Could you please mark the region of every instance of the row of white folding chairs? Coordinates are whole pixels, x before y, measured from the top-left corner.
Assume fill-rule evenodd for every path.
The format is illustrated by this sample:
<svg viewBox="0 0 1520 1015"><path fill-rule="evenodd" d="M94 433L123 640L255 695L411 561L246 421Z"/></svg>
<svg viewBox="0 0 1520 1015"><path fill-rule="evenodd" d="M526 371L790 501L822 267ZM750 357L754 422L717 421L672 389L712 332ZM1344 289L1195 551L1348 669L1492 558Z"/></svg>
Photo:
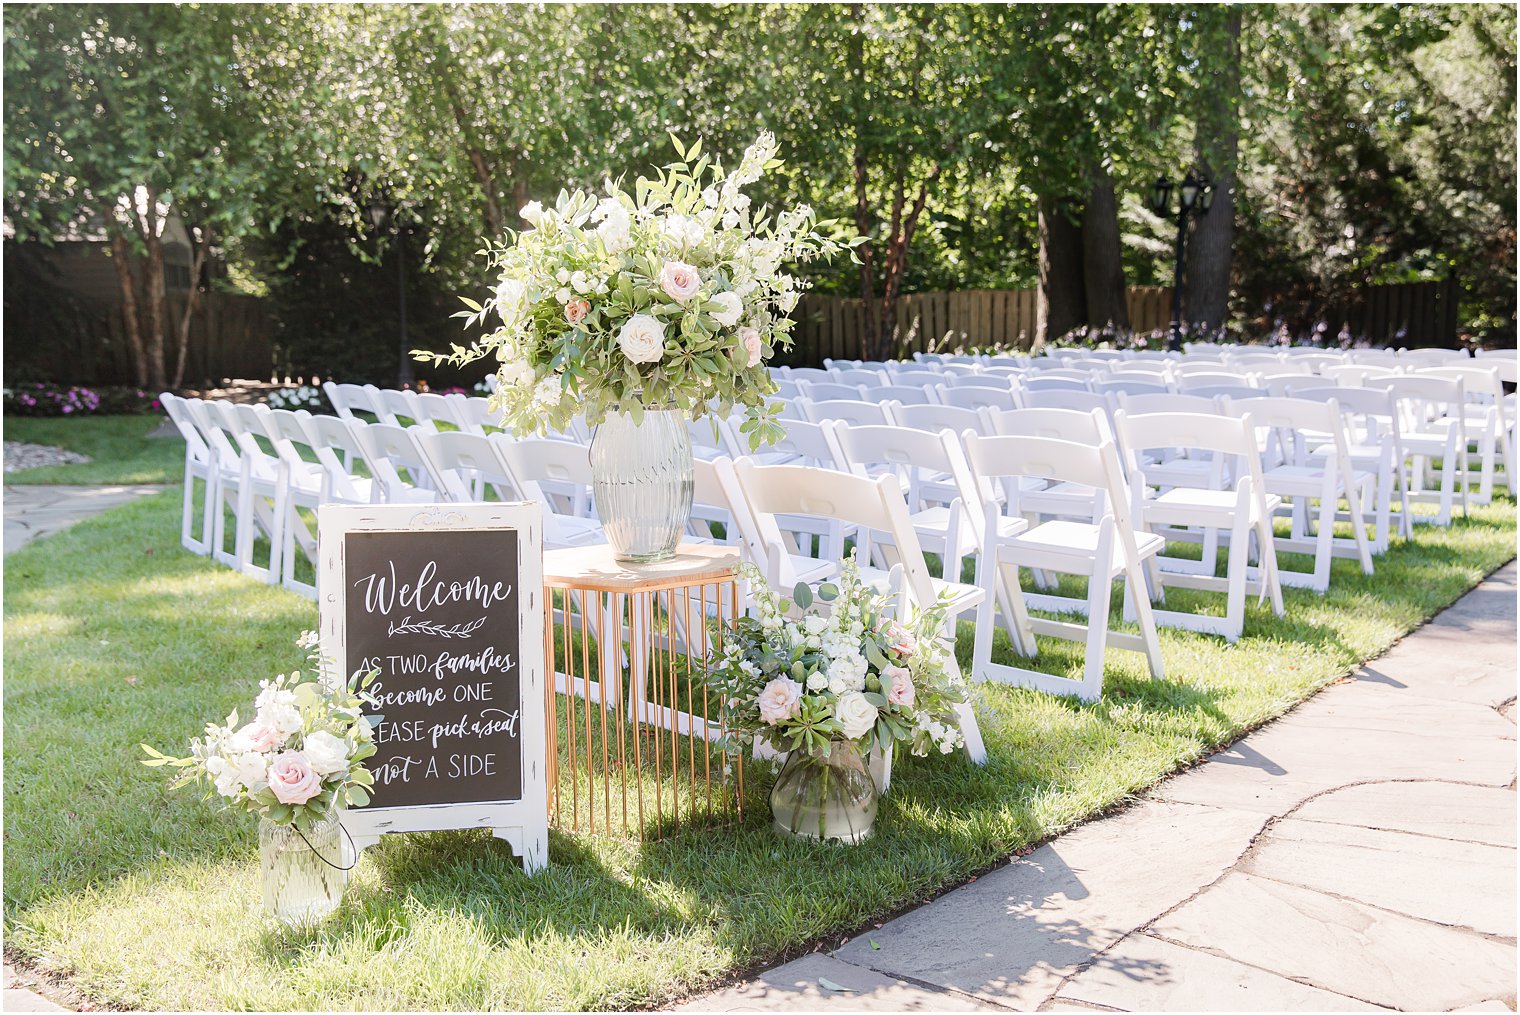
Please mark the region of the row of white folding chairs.
<svg viewBox="0 0 1520 1015"><path fill-rule="evenodd" d="M337 415L346 419L360 418L355 413L365 413L375 417L376 421L389 425L422 424L436 429L438 423L477 434L499 430L500 416L490 410L488 398L457 393L446 394L380 388L372 384L352 384L327 381L322 386ZM564 433L550 433L551 438L584 444L589 442L589 431L578 416Z"/></svg>
<svg viewBox="0 0 1520 1015"><path fill-rule="evenodd" d="M409 427L221 401L188 400L166 393L162 402L186 441L186 477L181 533L182 545L255 577L314 597L316 588L297 574L297 550L316 568L316 538L303 515L327 503L415 503L480 501L489 486L499 499L536 499L546 503L545 545L569 547L602 540L591 507L589 450L583 445L551 439L518 440L502 433L483 434L418 425ZM195 480L202 481L203 503L199 516L193 506ZM255 560L255 546L260 534L269 541L266 558ZM226 548L228 513L232 523L233 548Z"/></svg>

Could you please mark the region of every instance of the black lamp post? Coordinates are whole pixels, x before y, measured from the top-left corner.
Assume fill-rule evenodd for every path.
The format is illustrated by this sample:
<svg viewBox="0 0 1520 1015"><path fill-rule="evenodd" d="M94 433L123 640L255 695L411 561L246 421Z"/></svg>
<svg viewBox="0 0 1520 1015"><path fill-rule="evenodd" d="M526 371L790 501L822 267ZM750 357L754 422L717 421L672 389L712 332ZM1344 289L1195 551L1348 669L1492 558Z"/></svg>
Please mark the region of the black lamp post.
<svg viewBox="0 0 1520 1015"><path fill-rule="evenodd" d="M1212 187L1206 175L1195 176L1190 170L1177 188L1178 198L1176 211L1177 227L1175 251L1174 281L1168 346L1173 350L1179 349L1181 344L1180 326L1183 290L1188 217L1206 215L1212 203ZM1151 209L1159 216L1164 217L1171 214L1173 184L1159 175L1150 196Z"/></svg>
<svg viewBox="0 0 1520 1015"><path fill-rule="evenodd" d="M398 273L399 336L399 353L398 386L405 388L411 385L415 377L413 364L409 351L407 331L405 257L404 234L397 216L392 216L392 210L383 198L378 195L371 199L367 209L370 220L378 232L390 216L395 227Z"/></svg>

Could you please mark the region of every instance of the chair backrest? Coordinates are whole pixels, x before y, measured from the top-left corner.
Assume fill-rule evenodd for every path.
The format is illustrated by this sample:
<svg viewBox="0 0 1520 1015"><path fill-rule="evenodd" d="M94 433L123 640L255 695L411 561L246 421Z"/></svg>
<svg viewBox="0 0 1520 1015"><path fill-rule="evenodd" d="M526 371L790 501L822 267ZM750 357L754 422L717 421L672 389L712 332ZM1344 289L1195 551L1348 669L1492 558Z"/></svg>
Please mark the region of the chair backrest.
<svg viewBox="0 0 1520 1015"><path fill-rule="evenodd" d="M1263 388L1238 383L1232 384L1203 385L1184 391L1187 394L1199 397L1214 398L1247 399L1270 396L1270 392Z"/></svg>
<svg viewBox="0 0 1520 1015"><path fill-rule="evenodd" d="M364 385L327 381L322 384L323 389L337 414L344 418L354 418L355 411L365 411L378 415L378 407L373 396L375 389L372 385Z"/></svg>
<svg viewBox="0 0 1520 1015"><path fill-rule="evenodd" d="M1108 416L1101 410L1082 410L1062 408L1027 408L1008 412L989 412L994 435L1003 436L1035 436L1091 445L1114 439Z"/></svg>
<svg viewBox="0 0 1520 1015"><path fill-rule="evenodd" d="M902 364L889 364L888 369L891 384L898 385L930 386L942 383L943 375L939 370L917 368Z"/></svg>
<svg viewBox="0 0 1520 1015"><path fill-rule="evenodd" d="M815 423L830 419L842 419L857 425L882 425L888 422L884 406L878 403L860 400L837 399L839 400L806 401L801 403L803 411L808 420Z"/></svg>
<svg viewBox="0 0 1520 1015"><path fill-rule="evenodd" d="M1007 494L1007 514L1019 514L1020 480L1025 477L1045 480L1051 483L1069 483L1093 489L1104 496L1099 513L1112 515L1119 532L1129 532L1130 552L1134 553L1128 488L1115 444L1110 439L1094 445L1039 436L1006 436L980 437L969 433L963 436L966 459L977 486L984 491L1000 486ZM989 496L984 501L984 516L999 510L996 500Z"/></svg>
<svg viewBox="0 0 1520 1015"><path fill-rule="evenodd" d="M1345 355L1348 362L1356 364L1363 364L1393 366L1397 362L1398 354L1395 350L1386 348L1369 348L1365 349L1348 349Z"/></svg>
<svg viewBox="0 0 1520 1015"><path fill-rule="evenodd" d="M377 413L382 424L396 426L405 426L404 422L419 422L421 410L414 405L415 393L408 390L392 389L378 389L378 408Z"/></svg>
<svg viewBox="0 0 1520 1015"><path fill-rule="evenodd" d="M419 414L416 418L417 422L435 430L439 429L436 423L443 422L456 427L460 425L455 402L448 396L433 392L418 392L412 394L411 403Z"/></svg>
<svg viewBox="0 0 1520 1015"><path fill-rule="evenodd" d="M1084 412L1098 411L1106 413L1110 407L1108 396L1094 392L1083 390L1028 390L1020 393L1019 400L1024 409L1063 409Z"/></svg>
<svg viewBox="0 0 1520 1015"><path fill-rule="evenodd" d="M355 470L361 466L372 477L376 470L369 464L367 446L359 434L370 424L359 418L345 419L336 416L308 414L304 416L297 414L308 433L308 444L316 453L328 476L330 489L337 498L350 503L377 502L381 494L380 483L374 483L366 493L356 481Z"/></svg>
<svg viewBox="0 0 1520 1015"><path fill-rule="evenodd" d="M838 470L870 478L889 473L898 479L910 509L917 510L927 502L947 503L942 493L932 493L926 481L935 476L955 473L958 467L940 432L931 432L896 426L853 427L834 421L823 425L834 451Z"/></svg>
<svg viewBox="0 0 1520 1015"><path fill-rule="evenodd" d="M1206 452L1222 466L1228 464L1234 476L1249 476L1257 493L1264 491L1260 459L1254 424L1249 414L1239 417L1207 413L1170 412L1131 414L1122 409L1115 413L1114 424L1119 443L1123 448L1130 482L1136 493L1142 493L1147 484L1146 469L1165 460L1165 455L1147 456L1146 452L1160 450L1168 452L1179 449L1189 453ZM1215 489L1223 473L1221 469L1209 477L1168 474L1165 485L1195 485Z"/></svg>
<svg viewBox="0 0 1520 1015"><path fill-rule="evenodd" d="M1465 348L1418 348L1416 349L1400 349L1397 355L1398 362L1405 365L1422 366L1448 365L1453 366L1461 365L1465 362L1471 362L1471 358Z"/></svg>
<svg viewBox="0 0 1520 1015"><path fill-rule="evenodd" d="M1348 461L1349 444L1342 412L1337 402L1285 397L1268 396L1230 400L1227 407L1230 415L1240 418L1250 417L1254 427L1267 429L1267 441L1263 453L1271 459L1280 454L1285 464L1303 466L1312 465L1310 435L1321 439L1328 436L1337 461L1343 464Z"/></svg>
<svg viewBox="0 0 1520 1015"><path fill-rule="evenodd" d="M1242 371L1224 371L1217 370L1209 372L1195 371L1177 374L1178 391L1185 393L1200 387L1211 387L1224 385L1239 386L1247 384L1247 375Z"/></svg>
<svg viewBox="0 0 1520 1015"><path fill-rule="evenodd" d="M473 502L481 500L488 489L503 501L523 499L523 495L502 458L495 443L485 435L463 431L439 431L429 432L418 429L413 434L435 484L446 500L454 502Z"/></svg>
<svg viewBox="0 0 1520 1015"><path fill-rule="evenodd" d="M1179 412L1223 415L1224 411L1223 403L1219 399L1195 394L1135 394L1119 393L1116 398L1118 408L1132 414L1144 414L1164 412Z"/></svg>
<svg viewBox="0 0 1520 1015"><path fill-rule="evenodd" d="M371 425L359 431L359 438L368 448L368 464L376 479L383 485L385 500L401 500L408 489L427 489L433 482L427 461L416 441L415 433L429 431L427 427L404 427L381 423Z"/></svg>
<svg viewBox="0 0 1520 1015"><path fill-rule="evenodd" d="M1057 391L1090 392L1090 387L1086 378L1080 379L1068 376L1050 376L1051 370L1022 379L1020 385L1025 392Z"/></svg>
<svg viewBox="0 0 1520 1015"><path fill-rule="evenodd" d="M489 399L481 396L462 396L456 404L456 419L461 429L473 433L483 434L500 429L501 421L500 414L489 409Z"/></svg>
<svg viewBox="0 0 1520 1015"><path fill-rule="evenodd" d="M305 421L312 414L306 410L295 410L273 409L264 414L262 421L266 432L281 460L294 472L301 469L307 461L321 461L313 445L310 431ZM303 448L310 457L302 454Z"/></svg>
<svg viewBox="0 0 1520 1015"><path fill-rule="evenodd" d="M977 372L979 373L947 373L944 382L945 386L951 388L981 388L1004 391L1011 391L1013 378L996 373Z"/></svg>
<svg viewBox="0 0 1520 1015"><path fill-rule="evenodd" d="M803 420L783 420L784 435L780 440L761 451L774 460L778 456L789 455L801 460L801 464L827 468L833 468L833 450L825 435L821 424Z"/></svg>
<svg viewBox="0 0 1520 1015"><path fill-rule="evenodd" d="M1189 359L1174 364L1172 369L1173 375L1179 379L1189 376L1201 374L1217 374L1224 373L1226 369L1225 365L1220 359L1212 357L1205 357L1196 361ZM1237 380L1240 375L1233 373L1226 374L1233 380Z"/></svg>
<svg viewBox="0 0 1520 1015"><path fill-rule="evenodd" d="M829 370L815 367L792 367L784 368L786 372L784 376L793 381L806 381L833 382L833 376Z"/></svg>
<svg viewBox="0 0 1520 1015"><path fill-rule="evenodd" d="M750 511L756 530L752 555L766 563L761 565L773 587L788 589L797 581L777 520L777 515L817 517L858 526L857 557L863 567L872 561L872 533L884 533L891 543L881 548L892 564L894 577L901 566L903 607L927 608L936 601L932 580L898 484L890 475L874 480L846 473L798 466L760 466L747 459L731 463L734 477Z"/></svg>
<svg viewBox="0 0 1520 1015"><path fill-rule="evenodd" d="M1320 371L1320 376L1336 383L1352 386L1363 386L1368 378L1380 376L1396 376L1401 373L1400 369L1391 365L1383 366L1372 364L1350 363L1323 366Z"/></svg>
<svg viewBox="0 0 1520 1015"><path fill-rule="evenodd" d="M1497 404L1503 401L1504 393L1499 373L1491 364L1468 360L1469 365L1430 367L1418 367L1413 376L1433 376L1456 380L1462 383L1464 397L1470 402Z"/></svg>
<svg viewBox="0 0 1520 1015"><path fill-rule="evenodd" d="M1400 404L1402 411L1401 421L1406 433L1410 434L1443 417L1462 418L1465 393L1462 381L1456 378L1432 376L1427 373L1368 379L1365 386L1391 391Z"/></svg>
<svg viewBox="0 0 1520 1015"><path fill-rule="evenodd" d="M733 456L735 451L724 420L715 414L709 413L698 419L686 419L686 426L694 452L697 457L712 458L720 455Z"/></svg>
<svg viewBox="0 0 1520 1015"><path fill-rule="evenodd" d="M1005 383L998 386L941 386L935 391L942 405L973 411L983 408L998 410L1011 410L1016 407L1017 402L1010 388Z"/></svg>
<svg viewBox="0 0 1520 1015"><path fill-rule="evenodd" d="M861 385L827 381L815 381L805 380L797 383L802 397L815 401L830 400L864 400L868 397Z"/></svg>
<svg viewBox="0 0 1520 1015"><path fill-rule="evenodd" d="M935 404L935 398L930 388L905 384L890 384L867 390L866 394L869 400L881 402L893 400L903 404L920 405Z"/></svg>
<svg viewBox="0 0 1520 1015"><path fill-rule="evenodd" d="M968 429L981 433L990 433L990 422L980 410L948 405L907 405L897 402L887 402L888 417L894 425L933 432L949 430L957 434Z"/></svg>
<svg viewBox="0 0 1520 1015"><path fill-rule="evenodd" d="M832 371L837 383L845 385L861 386L872 388L880 385L886 382L886 374L883 369L863 367L837 368Z"/></svg>
<svg viewBox="0 0 1520 1015"><path fill-rule="evenodd" d="M1292 374L1264 375L1258 377L1258 384L1275 396L1290 397L1298 390L1322 386L1325 382L1325 378L1311 373L1294 373Z"/></svg>
<svg viewBox="0 0 1520 1015"><path fill-rule="evenodd" d="M1120 376L1110 375L1108 379L1096 381L1091 385L1094 392L1101 394L1165 395L1171 391L1170 386L1160 379L1160 375L1149 375L1159 379L1153 380L1143 380L1133 376Z"/></svg>
<svg viewBox="0 0 1520 1015"><path fill-rule="evenodd" d="M185 399L170 392L162 392L159 397L160 401L169 417L187 444L192 458L196 461L203 462L209 461L211 450L205 438L190 415Z"/></svg>

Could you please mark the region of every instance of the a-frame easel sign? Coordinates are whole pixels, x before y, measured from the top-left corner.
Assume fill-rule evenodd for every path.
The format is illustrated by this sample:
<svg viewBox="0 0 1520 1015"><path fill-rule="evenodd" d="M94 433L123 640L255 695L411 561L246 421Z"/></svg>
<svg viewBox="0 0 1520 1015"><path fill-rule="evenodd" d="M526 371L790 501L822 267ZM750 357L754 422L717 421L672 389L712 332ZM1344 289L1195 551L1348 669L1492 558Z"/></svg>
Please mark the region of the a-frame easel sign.
<svg viewBox="0 0 1520 1015"><path fill-rule="evenodd" d="M390 833L485 827L510 844L530 874L547 864L547 821L544 636L541 511L534 503L490 503L470 505L327 505L319 508L321 644L346 674L378 669L369 690L378 700L374 755L365 762L376 779L369 805L345 811L342 819L358 853Z"/></svg>

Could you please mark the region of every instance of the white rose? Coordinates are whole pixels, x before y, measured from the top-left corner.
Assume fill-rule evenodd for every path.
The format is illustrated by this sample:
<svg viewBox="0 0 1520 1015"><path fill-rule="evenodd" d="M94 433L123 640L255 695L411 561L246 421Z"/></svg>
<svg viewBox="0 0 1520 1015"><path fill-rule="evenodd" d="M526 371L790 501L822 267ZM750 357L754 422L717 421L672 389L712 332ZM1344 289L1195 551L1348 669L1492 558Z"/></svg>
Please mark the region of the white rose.
<svg viewBox="0 0 1520 1015"><path fill-rule="evenodd" d="M498 371L498 378L499 388L508 389L532 384L535 374L533 369L525 360L519 359L503 364Z"/></svg>
<svg viewBox="0 0 1520 1015"><path fill-rule="evenodd" d="M762 690L757 698L761 720L768 724L773 725L799 713L802 685L785 677L778 677L767 684Z"/></svg>
<svg viewBox="0 0 1520 1015"><path fill-rule="evenodd" d="M526 221L536 226L539 225L543 217L544 210L541 202L535 201L531 201L520 209L519 214Z"/></svg>
<svg viewBox="0 0 1520 1015"><path fill-rule="evenodd" d="M665 325L650 315L638 314L629 318L620 331L618 338L619 347L627 359L634 363L652 363L662 360Z"/></svg>
<svg viewBox="0 0 1520 1015"><path fill-rule="evenodd" d="M808 676L806 683L807 689L811 691L820 691L826 688L829 683L828 679L823 673L815 672Z"/></svg>
<svg viewBox="0 0 1520 1015"><path fill-rule="evenodd" d="M348 745L344 740L326 731L317 731L307 735L304 739L302 749L312 769L323 777L328 776L349 770Z"/></svg>
<svg viewBox="0 0 1520 1015"><path fill-rule="evenodd" d="M556 405L561 401L563 390L560 375L552 373L547 375L537 383L534 393L534 404L543 407L551 407Z"/></svg>
<svg viewBox="0 0 1520 1015"><path fill-rule="evenodd" d="M251 793L257 792L268 785L267 770L267 760L263 754L253 751L238 755L233 765L236 781Z"/></svg>
<svg viewBox="0 0 1520 1015"><path fill-rule="evenodd" d="M809 635L820 635L827 629L828 623L826 618L816 615L809 615L803 619L802 623L804 628Z"/></svg>
<svg viewBox="0 0 1520 1015"><path fill-rule="evenodd" d="M878 709L867 700L862 693L853 691L842 694L834 709L835 717L841 722L845 736L852 740L857 740L869 732L877 721Z"/></svg>
<svg viewBox="0 0 1520 1015"><path fill-rule="evenodd" d="M726 327L731 327L737 324L743 310L742 301L736 293L725 291L712 296L712 302L720 304L720 309L711 313L713 318L720 324Z"/></svg>
<svg viewBox="0 0 1520 1015"><path fill-rule="evenodd" d="M850 691L851 689L847 681L840 677L830 677L827 684L829 691L837 695L842 695Z"/></svg>

